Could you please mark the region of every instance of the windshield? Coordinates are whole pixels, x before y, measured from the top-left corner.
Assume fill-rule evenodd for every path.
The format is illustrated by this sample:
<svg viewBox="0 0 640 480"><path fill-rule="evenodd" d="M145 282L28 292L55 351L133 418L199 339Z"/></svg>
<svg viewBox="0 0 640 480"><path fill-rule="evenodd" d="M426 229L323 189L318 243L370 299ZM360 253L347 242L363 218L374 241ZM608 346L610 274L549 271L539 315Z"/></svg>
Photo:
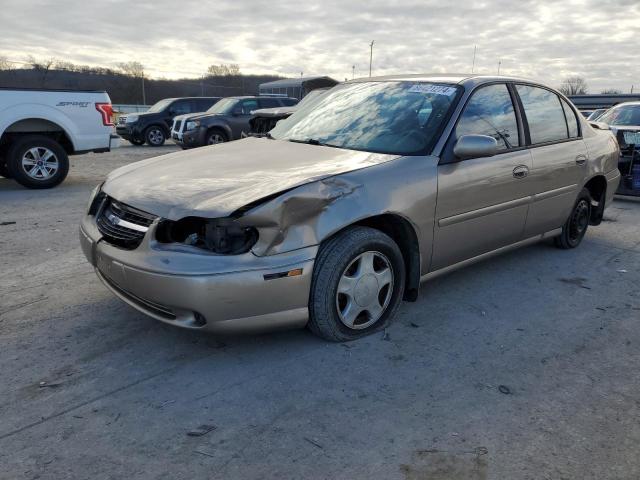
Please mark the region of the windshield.
<svg viewBox="0 0 640 480"><path fill-rule="evenodd" d="M147 110L147 112L152 113L163 111L173 100L174 99L164 99L159 101Z"/></svg>
<svg viewBox="0 0 640 480"><path fill-rule="evenodd" d="M219 101L207 110L207 113L222 114L230 113L234 106L238 101L238 99L232 98L224 98Z"/></svg>
<svg viewBox="0 0 640 480"><path fill-rule="evenodd" d="M598 121L611 125L622 126L640 126L640 105L627 105L623 106L615 107L609 110L598 119Z"/></svg>
<svg viewBox="0 0 640 480"><path fill-rule="evenodd" d="M459 87L429 83L380 81L346 83L333 88L317 100L301 106L290 118L280 121L271 132L273 138L295 142L316 144L340 148L401 155L413 155L424 154L435 138L454 103Z"/></svg>
<svg viewBox="0 0 640 480"><path fill-rule="evenodd" d="M309 103L317 99L328 91L327 89L318 89L310 92L298 103L295 106L298 108Z"/></svg>

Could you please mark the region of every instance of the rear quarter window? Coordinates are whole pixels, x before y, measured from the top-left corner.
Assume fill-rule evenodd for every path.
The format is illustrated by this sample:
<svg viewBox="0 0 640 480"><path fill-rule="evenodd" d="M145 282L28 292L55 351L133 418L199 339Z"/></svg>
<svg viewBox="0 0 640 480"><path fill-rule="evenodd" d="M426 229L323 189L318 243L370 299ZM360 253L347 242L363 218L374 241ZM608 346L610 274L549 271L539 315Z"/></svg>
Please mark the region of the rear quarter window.
<svg viewBox="0 0 640 480"><path fill-rule="evenodd" d="M567 103L567 102L561 99L562 105L566 118L569 136L571 138L577 138L579 135L579 130L578 125L577 118L574 111Z"/></svg>
<svg viewBox="0 0 640 480"><path fill-rule="evenodd" d="M541 88L525 85L515 85L523 105L529 128L532 144L538 144L564 140L569 138L567 125L564 112L558 96L551 91Z"/></svg>

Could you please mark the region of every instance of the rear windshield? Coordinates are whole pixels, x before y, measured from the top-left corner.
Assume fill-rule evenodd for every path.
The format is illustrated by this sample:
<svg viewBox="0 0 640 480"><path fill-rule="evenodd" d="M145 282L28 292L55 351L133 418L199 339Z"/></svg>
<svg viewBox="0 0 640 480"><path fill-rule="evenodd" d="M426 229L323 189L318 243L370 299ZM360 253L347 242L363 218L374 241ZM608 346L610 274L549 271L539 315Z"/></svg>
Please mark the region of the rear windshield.
<svg viewBox="0 0 640 480"><path fill-rule="evenodd" d="M372 152L402 155L424 155L435 141L443 123L448 117L457 100L460 87L453 85L403 81L372 81L342 84L332 89L315 101L304 104L288 119L281 120L271 132L272 137L281 140Z"/></svg>

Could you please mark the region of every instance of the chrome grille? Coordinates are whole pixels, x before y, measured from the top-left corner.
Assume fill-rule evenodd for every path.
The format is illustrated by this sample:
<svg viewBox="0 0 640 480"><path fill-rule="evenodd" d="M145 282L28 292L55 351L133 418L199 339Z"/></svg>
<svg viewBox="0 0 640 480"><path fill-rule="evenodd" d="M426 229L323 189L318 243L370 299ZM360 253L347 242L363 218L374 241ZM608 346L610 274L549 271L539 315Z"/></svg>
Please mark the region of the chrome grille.
<svg viewBox="0 0 640 480"><path fill-rule="evenodd" d="M127 117L125 116L120 116L118 119L118 125L122 125L126 124L126 121Z"/></svg>
<svg viewBox="0 0 640 480"><path fill-rule="evenodd" d="M97 226L104 238L107 242L116 246L127 249L136 249L140 244L149 227L156 217L152 215L111 199L108 197L96 220Z"/></svg>

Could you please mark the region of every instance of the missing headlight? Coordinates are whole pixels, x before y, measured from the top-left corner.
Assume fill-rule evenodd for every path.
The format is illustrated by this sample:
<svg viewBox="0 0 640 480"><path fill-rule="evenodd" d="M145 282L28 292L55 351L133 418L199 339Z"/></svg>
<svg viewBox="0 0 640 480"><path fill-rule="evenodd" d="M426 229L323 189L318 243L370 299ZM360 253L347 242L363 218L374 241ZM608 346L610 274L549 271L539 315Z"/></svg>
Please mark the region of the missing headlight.
<svg viewBox="0 0 640 480"><path fill-rule="evenodd" d="M198 217L187 217L178 221L164 220L158 225L156 236L158 241L162 243L180 243L208 250L218 254L234 255L248 252L258 240L258 233L255 228L239 226L230 218L216 219L206 219Z"/></svg>

